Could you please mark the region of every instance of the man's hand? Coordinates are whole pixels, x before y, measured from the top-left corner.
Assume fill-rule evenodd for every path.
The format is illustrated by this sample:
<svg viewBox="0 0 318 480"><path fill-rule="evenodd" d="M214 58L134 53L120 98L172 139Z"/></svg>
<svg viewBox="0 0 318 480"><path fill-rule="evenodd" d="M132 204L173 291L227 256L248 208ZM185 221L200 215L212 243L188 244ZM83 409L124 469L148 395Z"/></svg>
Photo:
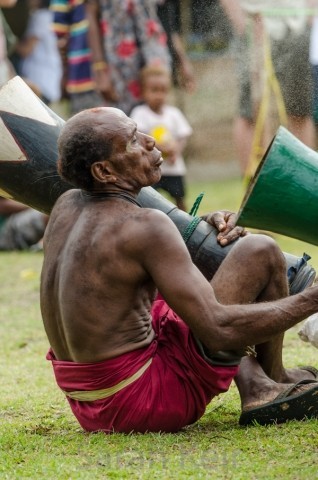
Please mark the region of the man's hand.
<svg viewBox="0 0 318 480"><path fill-rule="evenodd" d="M203 216L202 217L205 221L214 227L220 232L217 237L218 242L223 246L225 246L234 241L238 238L244 236L248 234L243 227L236 226L237 215L236 214L226 210L222 210L213 212Z"/></svg>
<svg viewBox="0 0 318 480"><path fill-rule="evenodd" d="M103 98L106 101L116 102L119 98L114 88L108 71L107 70L106 65L104 69L94 71L94 78L96 86L96 90Z"/></svg>

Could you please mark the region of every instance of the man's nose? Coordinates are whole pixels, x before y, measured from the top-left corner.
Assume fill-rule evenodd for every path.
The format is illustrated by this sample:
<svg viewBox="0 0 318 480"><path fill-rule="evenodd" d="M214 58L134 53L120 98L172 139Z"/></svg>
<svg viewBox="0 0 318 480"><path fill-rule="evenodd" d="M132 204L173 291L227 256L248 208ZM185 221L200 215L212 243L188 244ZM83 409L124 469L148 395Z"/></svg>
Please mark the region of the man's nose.
<svg viewBox="0 0 318 480"><path fill-rule="evenodd" d="M148 135L147 134L145 139L146 147L148 150L152 150L155 146L155 140L152 136Z"/></svg>

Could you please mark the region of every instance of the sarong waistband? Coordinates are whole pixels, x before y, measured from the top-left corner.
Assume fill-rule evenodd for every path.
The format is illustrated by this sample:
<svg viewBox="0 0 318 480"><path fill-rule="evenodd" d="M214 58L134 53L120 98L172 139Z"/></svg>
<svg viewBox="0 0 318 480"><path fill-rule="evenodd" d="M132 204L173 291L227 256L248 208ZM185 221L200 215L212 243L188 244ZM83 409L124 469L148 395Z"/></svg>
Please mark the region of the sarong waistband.
<svg viewBox="0 0 318 480"><path fill-rule="evenodd" d="M152 362L152 358L150 358L142 367L131 376L123 380L117 384L111 387L103 389L88 391L81 391L83 390L69 392L69 391L62 390L65 395L70 398L74 400L83 401L93 401L103 399L109 397L113 395L127 386L131 384L141 377L144 372L145 372Z"/></svg>

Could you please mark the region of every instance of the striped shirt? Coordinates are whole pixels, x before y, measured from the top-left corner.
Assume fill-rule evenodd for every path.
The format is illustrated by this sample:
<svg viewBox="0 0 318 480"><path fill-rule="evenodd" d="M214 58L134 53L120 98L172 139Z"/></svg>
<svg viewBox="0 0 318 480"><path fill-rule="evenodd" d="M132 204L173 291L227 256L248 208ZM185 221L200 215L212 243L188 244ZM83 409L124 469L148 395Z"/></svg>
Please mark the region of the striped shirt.
<svg viewBox="0 0 318 480"><path fill-rule="evenodd" d="M92 79L90 63L91 57L90 49L88 43L88 22L85 16L85 0L52 0L50 8L54 12L53 29L59 39L66 38L68 43L67 50L67 67L68 71L67 76L66 89L69 94L73 94L94 91L94 83Z"/></svg>

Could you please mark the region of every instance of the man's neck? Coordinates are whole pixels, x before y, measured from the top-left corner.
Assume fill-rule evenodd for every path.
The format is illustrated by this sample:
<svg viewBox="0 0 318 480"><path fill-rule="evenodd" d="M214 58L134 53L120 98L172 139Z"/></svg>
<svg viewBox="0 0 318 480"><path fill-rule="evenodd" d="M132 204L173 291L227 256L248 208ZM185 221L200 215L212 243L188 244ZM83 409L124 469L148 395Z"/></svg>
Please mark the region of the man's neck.
<svg viewBox="0 0 318 480"><path fill-rule="evenodd" d="M111 198L118 198L129 202L141 208L140 204L133 195L128 192L121 191L117 191L113 190L115 191L94 191L92 192L82 191L83 196L90 198L93 198L99 200L103 200Z"/></svg>

